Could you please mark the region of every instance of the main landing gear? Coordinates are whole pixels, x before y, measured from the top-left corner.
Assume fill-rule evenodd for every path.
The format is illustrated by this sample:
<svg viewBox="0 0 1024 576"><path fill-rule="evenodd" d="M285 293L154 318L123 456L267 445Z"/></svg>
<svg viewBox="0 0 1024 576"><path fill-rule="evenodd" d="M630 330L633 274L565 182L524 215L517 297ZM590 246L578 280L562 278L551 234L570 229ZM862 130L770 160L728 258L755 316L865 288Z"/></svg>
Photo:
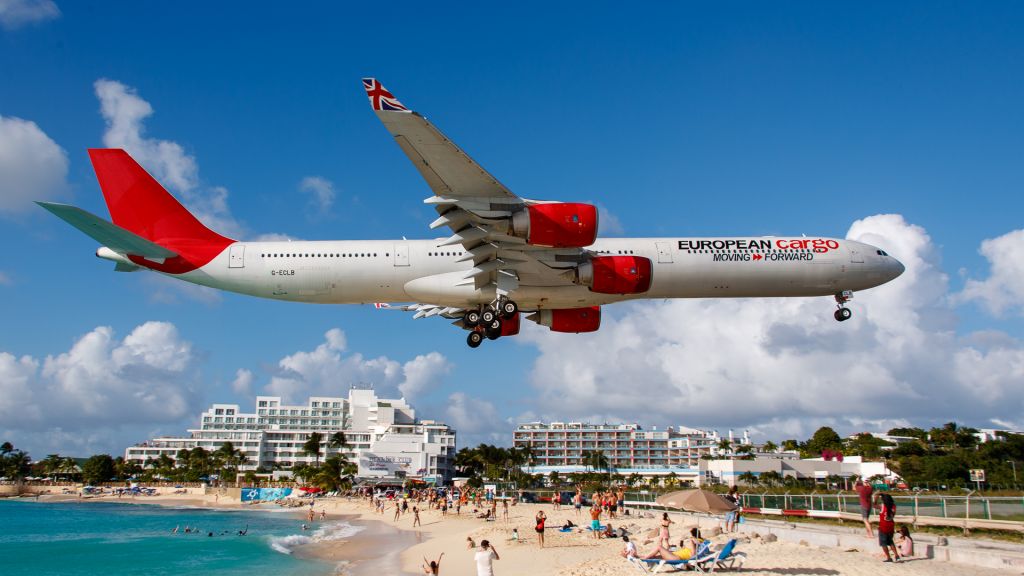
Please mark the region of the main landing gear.
<svg viewBox="0 0 1024 576"><path fill-rule="evenodd" d="M845 303L853 299L853 292L849 290L844 291L836 294L835 299L837 303L837 309L834 314L835 319L840 322L846 321L852 317L852 311L848 308L844 306Z"/></svg>
<svg viewBox="0 0 1024 576"><path fill-rule="evenodd" d="M494 303L490 304L466 312L463 317L463 323L470 331L467 337L467 343L472 349L480 346L485 338L496 341L502 335L503 320L513 317L518 313L518 306L514 301L503 298Z"/></svg>

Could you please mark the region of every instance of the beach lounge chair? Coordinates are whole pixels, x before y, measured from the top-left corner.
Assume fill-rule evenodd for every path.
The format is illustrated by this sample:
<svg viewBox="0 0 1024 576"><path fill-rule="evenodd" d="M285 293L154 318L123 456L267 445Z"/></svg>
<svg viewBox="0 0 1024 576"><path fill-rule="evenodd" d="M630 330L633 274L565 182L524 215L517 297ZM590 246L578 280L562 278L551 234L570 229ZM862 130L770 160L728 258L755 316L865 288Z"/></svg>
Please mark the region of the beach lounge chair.
<svg viewBox="0 0 1024 576"><path fill-rule="evenodd" d="M690 559L667 560L659 558L647 559L635 558L633 563L640 567L642 572L653 573L658 573L667 572L670 568L674 570L681 570L687 565L714 557L717 553L709 551L711 544L710 540L705 540L699 546L696 553Z"/></svg>
<svg viewBox="0 0 1024 576"><path fill-rule="evenodd" d="M713 572L717 569L730 569L742 567L745 561L746 555L743 553L734 551L737 541L735 538L727 542L720 551L714 552L710 552L704 556L690 561L696 571L708 573Z"/></svg>

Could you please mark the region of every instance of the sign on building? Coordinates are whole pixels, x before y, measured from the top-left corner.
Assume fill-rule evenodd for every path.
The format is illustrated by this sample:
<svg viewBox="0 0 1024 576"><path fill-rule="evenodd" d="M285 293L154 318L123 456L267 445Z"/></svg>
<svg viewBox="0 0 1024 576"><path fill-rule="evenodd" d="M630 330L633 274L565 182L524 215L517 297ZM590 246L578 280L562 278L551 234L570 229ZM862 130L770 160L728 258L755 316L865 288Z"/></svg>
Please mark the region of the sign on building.
<svg viewBox="0 0 1024 576"><path fill-rule="evenodd" d="M413 458L408 456L388 455L364 452L359 455L358 466L359 470L357 474L361 477L395 477L401 475L409 475L414 474L417 470L412 470Z"/></svg>
<svg viewBox="0 0 1024 576"><path fill-rule="evenodd" d="M985 482L985 469L970 469L970 481L972 482L981 483Z"/></svg>

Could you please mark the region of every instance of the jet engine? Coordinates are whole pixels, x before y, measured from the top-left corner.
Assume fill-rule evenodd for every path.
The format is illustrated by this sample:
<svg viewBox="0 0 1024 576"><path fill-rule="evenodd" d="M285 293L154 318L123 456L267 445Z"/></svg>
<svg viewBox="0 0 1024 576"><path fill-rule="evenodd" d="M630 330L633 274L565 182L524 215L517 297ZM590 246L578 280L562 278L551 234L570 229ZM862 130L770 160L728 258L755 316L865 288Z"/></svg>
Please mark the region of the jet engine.
<svg viewBox="0 0 1024 576"><path fill-rule="evenodd" d="M539 324L549 327L551 331L567 333L574 333L593 332L599 329L601 321L601 310L600 306L572 309L543 309L531 314L527 318Z"/></svg>
<svg viewBox="0 0 1024 576"><path fill-rule="evenodd" d="M580 203L545 203L530 205L524 210L514 213L511 220L511 234L524 239L532 245L560 248L587 247L595 242L598 230L598 215L596 206Z"/></svg>
<svg viewBox="0 0 1024 576"><path fill-rule="evenodd" d="M636 294L646 292L650 287L652 279L652 264L649 258L634 256L598 256L579 266L576 273L575 283L589 287L592 292L604 294Z"/></svg>

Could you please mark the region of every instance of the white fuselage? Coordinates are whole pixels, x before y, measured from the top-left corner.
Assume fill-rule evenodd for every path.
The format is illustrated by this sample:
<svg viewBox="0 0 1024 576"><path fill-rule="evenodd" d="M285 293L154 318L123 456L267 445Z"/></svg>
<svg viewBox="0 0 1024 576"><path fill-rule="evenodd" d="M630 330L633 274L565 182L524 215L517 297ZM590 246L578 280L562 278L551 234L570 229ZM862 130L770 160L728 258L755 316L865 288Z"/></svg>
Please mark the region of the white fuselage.
<svg viewBox="0 0 1024 576"><path fill-rule="evenodd" d="M727 238L602 238L587 249L605 255L630 255L648 257L652 263L652 282L648 292L628 295L601 294L568 282L549 286L520 286L509 295L523 310L569 308L600 305L624 300L650 298L766 297L820 296L873 288L898 276L904 270L900 262L874 247L856 241L822 238L764 237L735 237ZM494 301L494 288L477 289L462 280L473 263L456 261L465 253L461 246L439 246L442 240L368 240L352 241L237 242L201 268L175 277L210 287L272 299L319 303L423 302L451 307L466 307Z"/></svg>

